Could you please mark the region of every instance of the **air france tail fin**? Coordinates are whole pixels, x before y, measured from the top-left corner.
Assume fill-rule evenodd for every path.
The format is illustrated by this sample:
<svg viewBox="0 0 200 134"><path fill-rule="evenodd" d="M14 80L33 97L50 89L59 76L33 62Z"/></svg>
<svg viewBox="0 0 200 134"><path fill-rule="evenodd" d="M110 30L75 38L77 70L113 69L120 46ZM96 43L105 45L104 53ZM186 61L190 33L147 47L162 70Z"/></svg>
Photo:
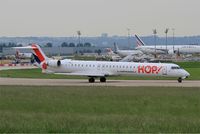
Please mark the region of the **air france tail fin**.
<svg viewBox="0 0 200 134"><path fill-rule="evenodd" d="M137 47L144 46L145 46L145 43L136 35L135 35Z"/></svg>

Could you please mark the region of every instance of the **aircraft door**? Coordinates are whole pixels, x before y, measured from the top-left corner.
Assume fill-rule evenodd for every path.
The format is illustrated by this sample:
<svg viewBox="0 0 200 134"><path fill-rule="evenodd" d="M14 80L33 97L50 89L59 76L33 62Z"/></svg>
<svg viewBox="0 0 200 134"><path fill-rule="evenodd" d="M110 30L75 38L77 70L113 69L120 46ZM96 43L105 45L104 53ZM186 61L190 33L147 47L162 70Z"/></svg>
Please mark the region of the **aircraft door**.
<svg viewBox="0 0 200 134"><path fill-rule="evenodd" d="M167 66L163 66L162 73L163 75L167 75Z"/></svg>
<svg viewBox="0 0 200 134"><path fill-rule="evenodd" d="M97 70L100 70L101 66L101 64L98 64L97 66Z"/></svg>

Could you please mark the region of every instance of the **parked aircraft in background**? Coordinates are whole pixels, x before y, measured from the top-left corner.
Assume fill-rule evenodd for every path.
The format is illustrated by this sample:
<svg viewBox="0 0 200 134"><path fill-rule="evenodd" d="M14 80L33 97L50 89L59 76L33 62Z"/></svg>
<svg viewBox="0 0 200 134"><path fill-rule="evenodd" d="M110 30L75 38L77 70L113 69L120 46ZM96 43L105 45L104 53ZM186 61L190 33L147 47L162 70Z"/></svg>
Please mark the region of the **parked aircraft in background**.
<svg viewBox="0 0 200 134"><path fill-rule="evenodd" d="M138 50L120 50L116 44L114 44L115 53L121 56L122 57L124 58L119 61L124 62L133 62L131 61L138 62L143 62L150 61L152 60L153 62L154 58L153 55L149 54L148 55L143 53L142 51Z"/></svg>
<svg viewBox="0 0 200 134"><path fill-rule="evenodd" d="M15 61L15 63L18 63L16 64L21 63L21 60L28 59L29 59L32 64L32 53L22 53L18 50L16 50L16 53L14 57ZM26 60L26 62L27 62L27 61Z"/></svg>
<svg viewBox="0 0 200 134"><path fill-rule="evenodd" d="M122 58L120 56L113 52L111 48L106 48L107 53L106 57L107 56L113 61L120 61Z"/></svg>
<svg viewBox="0 0 200 134"><path fill-rule="evenodd" d="M155 61L155 57L154 59L153 55L148 55L145 54L141 55L129 55L120 60L120 62L151 62Z"/></svg>
<svg viewBox="0 0 200 134"><path fill-rule="evenodd" d="M65 75L76 75L85 76L89 77L89 82L95 82L95 78L100 78L100 82L106 82L106 77L111 76L123 75L144 76L159 76L172 77L176 77L178 78L178 82L182 82L183 79L187 78L190 74L185 70L181 68L177 65L176 64L164 63L146 63L124 62L119 62L97 61L84 61L67 59L61 60L56 60L46 57L46 56L38 45L34 44L31 44L33 45L26 47L22 47L26 49L29 48L33 50L33 55L40 68L41 68L44 73L60 74Z"/></svg>
<svg viewBox="0 0 200 134"><path fill-rule="evenodd" d="M136 49L139 50L140 50L144 53L157 54L200 54L200 46L198 45L167 45L167 47L166 49L166 45L158 45L154 46L156 45L151 46L149 45L145 45L145 44L136 34L135 36L137 45Z"/></svg>
<svg viewBox="0 0 200 134"><path fill-rule="evenodd" d="M114 52L120 56L123 57L127 57L125 56L132 55L132 56L135 55L141 55L139 56L143 55L143 52L139 50L120 50L117 45L117 44L114 43Z"/></svg>
<svg viewBox="0 0 200 134"><path fill-rule="evenodd" d="M146 54L156 54L154 53L159 54L165 54L169 52L165 50L167 49L162 49L161 47L161 49L156 46L156 49L155 46L148 46L136 35L135 34L136 42L137 46L136 49L141 51Z"/></svg>
<svg viewBox="0 0 200 134"><path fill-rule="evenodd" d="M18 59L20 59L31 58L32 57L32 53L22 53L18 50L17 49L15 57Z"/></svg>

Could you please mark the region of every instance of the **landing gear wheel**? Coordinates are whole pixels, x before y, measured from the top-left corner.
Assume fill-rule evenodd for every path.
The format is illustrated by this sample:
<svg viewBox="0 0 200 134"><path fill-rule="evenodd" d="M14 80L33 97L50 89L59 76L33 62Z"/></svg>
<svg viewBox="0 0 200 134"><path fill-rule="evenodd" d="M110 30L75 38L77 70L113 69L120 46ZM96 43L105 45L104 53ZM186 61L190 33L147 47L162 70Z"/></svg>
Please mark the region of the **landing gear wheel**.
<svg viewBox="0 0 200 134"><path fill-rule="evenodd" d="M106 82L106 78L104 77L100 77L100 82Z"/></svg>
<svg viewBox="0 0 200 134"><path fill-rule="evenodd" d="M182 78L178 78L178 82L181 83L182 83Z"/></svg>
<svg viewBox="0 0 200 134"><path fill-rule="evenodd" d="M96 80L92 77L91 77L88 79L89 83L94 83L95 81Z"/></svg>

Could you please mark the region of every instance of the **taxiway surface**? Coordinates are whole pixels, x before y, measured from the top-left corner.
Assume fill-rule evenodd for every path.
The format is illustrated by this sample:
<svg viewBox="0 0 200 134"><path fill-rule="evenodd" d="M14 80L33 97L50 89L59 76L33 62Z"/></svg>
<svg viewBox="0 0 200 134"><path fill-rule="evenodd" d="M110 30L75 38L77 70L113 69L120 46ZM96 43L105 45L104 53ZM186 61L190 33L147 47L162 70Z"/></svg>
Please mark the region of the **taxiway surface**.
<svg viewBox="0 0 200 134"><path fill-rule="evenodd" d="M0 70L12 70L25 69L34 69L38 67L35 66L2 66L4 67L0 67Z"/></svg>
<svg viewBox="0 0 200 134"><path fill-rule="evenodd" d="M185 80L181 83L179 83L175 80L107 80L107 82L105 83L100 83L97 79L95 83L88 83L88 80L86 79L45 79L36 79L18 78L0 78L0 85L17 85L36 86L122 86L120 87L124 86L137 87L141 86L150 87L148 86L155 87L200 87L200 81L186 80Z"/></svg>

